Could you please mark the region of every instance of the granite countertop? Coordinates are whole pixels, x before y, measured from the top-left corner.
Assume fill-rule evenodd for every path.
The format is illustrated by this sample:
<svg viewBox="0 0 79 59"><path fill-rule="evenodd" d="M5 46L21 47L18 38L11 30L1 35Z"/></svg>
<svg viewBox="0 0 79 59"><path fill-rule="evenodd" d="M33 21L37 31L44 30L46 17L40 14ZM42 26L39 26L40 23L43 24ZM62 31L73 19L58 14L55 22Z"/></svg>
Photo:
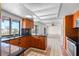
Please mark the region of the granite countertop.
<svg viewBox="0 0 79 59"><path fill-rule="evenodd" d="M77 45L79 42L79 38L77 37L68 37L69 39L68 40Z"/></svg>
<svg viewBox="0 0 79 59"><path fill-rule="evenodd" d="M26 50L26 48L21 47L7 43L6 43L2 41L9 40L13 39L18 38L23 36L19 36L13 37L14 36L10 37L1 37L0 40L1 40L0 44L1 48L0 47L1 53L0 55L3 56L17 56L21 54L22 52Z"/></svg>
<svg viewBox="0 0 79 59"><path fill-rule="evenodd" d="M10 37L1 37L1 41L9 40L21 37L25 37L23 36L14 36L16 37L12 36ZM42 38L47 36L44 35L30 35L33 37L38 38Z"/></svg>
<svg viewBox="0 0 79 59"><path fill-rule="evenodd" d="M14 36L16 37L10 36L12 37L1 37L1 41L9 40L21 37L24 37L22 36Z"/></svg>
<svg viewBox="0 0 79 59"><path fill-rule="evenodd" d="M12 36L10 37L0 37L1 43L0 41L1 45L1 56L9 56L7 55L12 56L17 56L21 54L21 53L27 49L28 48L25 48L14 45L7 43L6 43L2 41L9 40L21 37L26 37L24 36L18 36L14 37ZM32 37L39 38L43 38L38 35L37 36L35 35Z"/></svg>
<svg viewBox="0 0 79 59"><path fill-rule="evenodd" d="M0 47L1 51L1 56L17 56L21 54L22 52L26 50L26 48L24 48L10 44L3 42L1 42L1 49Z"/></svg>
<svg viewBox="0 0 79 59"><path fill-rule="evenodd" d="M79 38L77 37L68 37L71 39L76 42L78 42L79 40Z"/></svg>

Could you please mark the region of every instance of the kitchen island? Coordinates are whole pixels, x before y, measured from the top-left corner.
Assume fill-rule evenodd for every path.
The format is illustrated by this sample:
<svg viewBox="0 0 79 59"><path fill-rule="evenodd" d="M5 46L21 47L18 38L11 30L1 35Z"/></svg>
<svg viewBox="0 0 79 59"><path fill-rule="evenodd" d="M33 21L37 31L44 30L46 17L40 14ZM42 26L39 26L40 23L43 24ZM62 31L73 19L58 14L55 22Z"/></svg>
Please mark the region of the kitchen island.
<svg viewBox="0 0 79 59"><path fill-rule="evenodd" d="M6 38L8 37L2 37L1 40L1 46L0 51L1 49L1 54L0 55L3 56L9 56L7 55L12 56L18 56L22 53L27 49L31 47L32 47L44 50L47 48L47 37L42 35L33 35L31 36L22 36L10 37Z"/></svg>

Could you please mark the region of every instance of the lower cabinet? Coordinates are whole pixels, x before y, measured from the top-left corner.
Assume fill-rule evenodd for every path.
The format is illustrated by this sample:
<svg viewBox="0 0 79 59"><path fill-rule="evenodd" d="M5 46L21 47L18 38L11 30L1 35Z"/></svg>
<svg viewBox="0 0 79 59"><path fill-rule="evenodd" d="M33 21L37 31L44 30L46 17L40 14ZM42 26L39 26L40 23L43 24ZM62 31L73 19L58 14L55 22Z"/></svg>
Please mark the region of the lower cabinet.
<svg viewBox="0 0 79 59"><path fill-rule="evenodd" d="M18 45L19 43L19 39L18 38L10 40L10 44Z"/></svg>
<svg viewBox="0 0 79 59"><path fill-rule="evenodd" d="M26 36L28 37L23 37L17 38L10 40L10 43L18 46L26 48L33 47L45 50L46 49L47 39L46 38L42 38L36 37L38 38L31 36Z"/></svg>
<svg viewBox="0 0 79 59"><path fill-rule="evenodd" d="M37 42L35 41L37 40L32 37L30 37L30 41L29 44L30 42L30 47L35 47L35 46Z"/></svg>
<svg viewBox="0 0 79 59"><path fill-rule="evenodd" d="M43 49L43 50L46 49L46 43L47 45L46 40L48 39L44 38L37 38L33 37L31 40L32 42L31 46L36 48Z"/></svg>
<svg viewBox="0 0 79 59"><path fill-rule="evenodd" d="M29 38L23 37L20 38L19 46L26 48L29 48L30 47L29 42L28 43Z"/></svg>
<svg viewBox="0 0 79 59"><path fill-rule="evenodd" d="M45 40L43 39L39 39L39 48L41 49L45 49L46 47L46 41L45 43L46 38Z"/></svg>

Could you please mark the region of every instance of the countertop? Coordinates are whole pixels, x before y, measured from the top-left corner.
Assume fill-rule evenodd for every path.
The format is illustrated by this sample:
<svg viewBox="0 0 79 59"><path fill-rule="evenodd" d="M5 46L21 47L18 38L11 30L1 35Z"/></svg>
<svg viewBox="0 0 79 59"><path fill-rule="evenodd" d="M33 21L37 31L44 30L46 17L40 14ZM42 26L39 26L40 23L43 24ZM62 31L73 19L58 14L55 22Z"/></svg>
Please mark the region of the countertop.
<svg viewBox="0 0 79 59"><path fill-rule="evenodd" d="M22 37L24 36L20 36L12 37L14 36L10 37L1 37L1 41L9 40L21 37Z"/></svg>
<svg viewBox="0 0 79 59"><path fill-rule="evenodd" d="M14 36L10 37L1 37L1 41L9 40L21 37L26 37L24 36L18 36L12 37ZM42 38L47 36L44 35L30 35L33 37L38 38Z"/></svg>
<svg viewBox="0 0 79 59"><path fill-rule="evenodd" d="M1 54L0 55L3 56L19 56L22 52L26 50L26 48L21 47L10 44L3 42L1 42L1 48L0 46Z"/></svg>
<svg viewBox="0 0 79 59"><path fill-rule="evenodd" d="M79 38L77 37L68 37L69 39L68 40L77 45L78 43L79 45Z"/></svg>
<svg viewBox="0 0 79 59"><path fill-rule="evenodd" d="M10 37L0 37L1 43L1 49L0 47L1 52L1 56L9 56L7 55L12 56L17 56L21 54L21 53L27 49L28 48L25 48L17 46L7 43L6 43L2 41L14 39L16 38L23 37L25 36L20 36L12 37L14 36ZM46 36L38 35L34 35L31 37L40 38L45 37ZM42 37L40 37L40 36L41 36Z"/></svg>

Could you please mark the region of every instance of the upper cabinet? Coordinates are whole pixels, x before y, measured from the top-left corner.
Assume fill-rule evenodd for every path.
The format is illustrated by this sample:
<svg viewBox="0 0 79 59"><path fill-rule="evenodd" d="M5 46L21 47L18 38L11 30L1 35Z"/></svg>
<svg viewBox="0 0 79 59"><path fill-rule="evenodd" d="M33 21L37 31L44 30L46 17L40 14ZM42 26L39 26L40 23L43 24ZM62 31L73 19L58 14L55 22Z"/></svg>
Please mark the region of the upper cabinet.
<svg viewBox="0 0 79 59"><path fill-rule="evenodd" d="M71 25L73 29L74 28L79 28L79 11L77 11L73 14L65 16L66 20L67 18L69 23L69 20L72 24L73 25L69 24L67 25Z"/></svg>
<svg viewBox="0 0 79 59"><path fill-rule="evenodd" d="M78 10L75 14L74 12L73 23L73 28L79 28L79 12Z"/></svg>
<svg viewBox="0 0 79 59"><path fill-rule="evenodd" d="M32 19L24 18L22 20L22 28L33 28L34 24L34 21Z"/></svg>
<svg viewBox="0 0 79 59"><path fill-rule="evenodd" d="M76 14L71 14L73 15L69 15L65 16L65 33L67 37L77 37L78 35L78 29L76 28L79 28L78 26L79 26L78 24L75 24L79 21L75 20L78 18Z"/></svg>

